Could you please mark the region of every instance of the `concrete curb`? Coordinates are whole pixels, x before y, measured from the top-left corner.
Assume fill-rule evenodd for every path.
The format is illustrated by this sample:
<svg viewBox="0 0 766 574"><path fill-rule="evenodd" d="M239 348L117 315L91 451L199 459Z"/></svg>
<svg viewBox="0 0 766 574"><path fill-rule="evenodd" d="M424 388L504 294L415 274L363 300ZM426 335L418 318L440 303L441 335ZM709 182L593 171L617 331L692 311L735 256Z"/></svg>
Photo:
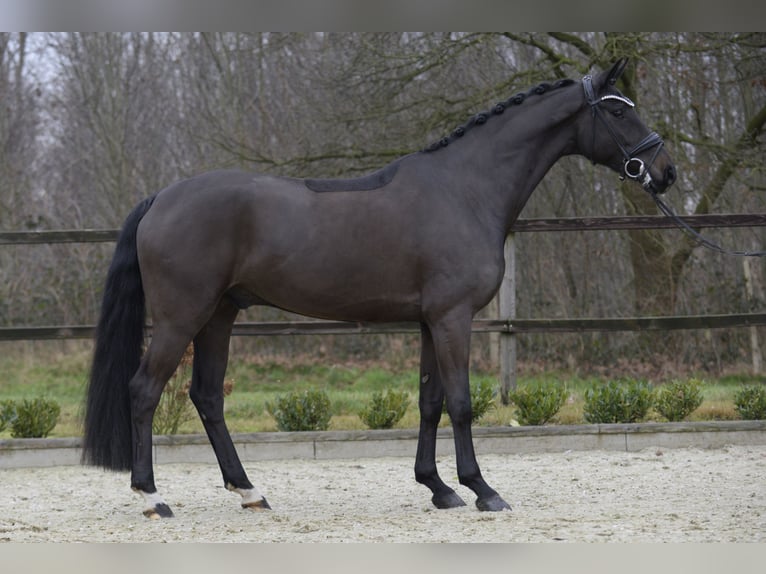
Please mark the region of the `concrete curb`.
<svg viewBox="0 0 766 574"><path fill-rule="evenodd" d="M587 425L563 425L536 427L477 427L472 430L477 453L512 454L590 450L635 451L650 447L665 448L718 448L728 445L766 445L766 421L717 421L710 422L654 423ZM280 459L333 459L414 456L418 433L417 429L390 430L300 432L279 432L236 434L233 438L243 462ZM18 439L0 440L0 468L42 467L80 465L81 443L80 438L54 438L50 439ZM205 435L174 435L154 437L155 464L188 462L216 463L214 454ZM451 428L439 429L438 455L450 455L454 453Z"/></svg>

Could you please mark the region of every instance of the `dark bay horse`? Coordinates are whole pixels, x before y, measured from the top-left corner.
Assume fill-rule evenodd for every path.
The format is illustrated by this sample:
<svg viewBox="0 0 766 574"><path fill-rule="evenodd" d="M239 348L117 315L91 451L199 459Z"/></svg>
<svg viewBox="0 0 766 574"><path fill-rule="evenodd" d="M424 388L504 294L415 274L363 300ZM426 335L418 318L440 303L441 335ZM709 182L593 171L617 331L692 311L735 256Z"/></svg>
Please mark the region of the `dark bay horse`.
<svg viewBox="0 0 766 574"><path fill-rule="evenodd" d="M242 495L242 507L269 508L267 501L247 478L224 421L223 386L232 327L239 310L252 305L269 305L317 318L363 322L419 322L422 342L419 393L420 427L414 478L432 491L434 506L445 509L466 504L437 474L435 452L437 428L444 400L453 426L459 482L475 492L478 509L496 511L511 508L483 479L472 444L468 362L472 318L497 292L504 270L503 247L507 233L540 180L560 157L578 153L639 183L651 193L662 193L675 179L675 169L660 137L641 122L631 102L614 87L627 62L622 60L607 71L575 81L563 80L519 94L478 115L426 150L403 157L369 176L345 180L303 180L235 171L217 171L180 181L141 202L126 219L108 272L97 334L84 422L83 462L114 470L132 470L131 487L145 497L147 517L172 517L172 512L155 488L152 461L152 419L162 391L190 342L195 346L191 395L218 459L226 488ZM143 352L146 303L151 311L153 330L149 348Z"/></svg>

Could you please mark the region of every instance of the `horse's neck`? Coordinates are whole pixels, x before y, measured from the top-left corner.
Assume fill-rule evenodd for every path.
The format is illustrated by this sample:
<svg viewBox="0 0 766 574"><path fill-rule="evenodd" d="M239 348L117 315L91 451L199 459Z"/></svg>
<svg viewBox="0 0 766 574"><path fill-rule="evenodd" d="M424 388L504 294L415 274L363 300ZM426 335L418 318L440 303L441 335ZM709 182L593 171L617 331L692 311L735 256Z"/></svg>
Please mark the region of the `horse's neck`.
<svg viewBox="0 0 766 574"><path fill-rule="evenodd" d="M543 108L541 102L540 107L530 109L526 117L521 115L508 119L498 118L495 125L482 126L483 134L477 129L475 141L456 142L445 149L445 165L456 166L447 169L469 169L483 184L470 187L470 193L481 196L471 199L474 205L482 205L486 211L486 216L506 235L534 190L551 167L563 156L576 152L575 123L571 117L567 118L560 114L558 120L552 119L557 116ZM554 102L546 102L550 107ZM462 144L469 144L462 149Z"/></svg>
<svg viewBox="0 0 766 574"><path fill-rule="evenodd" d="M516 220L534 191L540 182L550 169L561 157L570 153L570 138L563 133L559 133L538 142L529 142L523 152L517 156L516 162L507 162L507 167L502 168L511 183L497 192L506 200L503 212L505 216L504 224L506 233L510 231L510 227Z"/></svg>

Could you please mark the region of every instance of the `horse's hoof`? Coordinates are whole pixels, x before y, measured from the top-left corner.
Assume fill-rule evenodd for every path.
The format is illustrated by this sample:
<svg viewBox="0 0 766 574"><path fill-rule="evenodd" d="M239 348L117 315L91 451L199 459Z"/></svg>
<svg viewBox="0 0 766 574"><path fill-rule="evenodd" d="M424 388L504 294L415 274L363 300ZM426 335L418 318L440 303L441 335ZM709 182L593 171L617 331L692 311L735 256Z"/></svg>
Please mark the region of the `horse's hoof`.
<svg viewBox="0 0 766 574"><path fill-rule="evenodd" d="M476 504L477 508L481 511L501 511L506 510L510 511L511 509L510 505L503 500L499 495L496 494L490 497L482 499L477 499Z"/></svg>
<svg viewBox="0 0 766 574"><path fill-rule="evenodd" d="M456 507L466 506L466 504L459 495L452 491L448 493L439 495L435 494L432 498L432 502L436 508L441 509L458 508Z"/></svg>
<svg viewBox="0 0 766 574"><path fill-rule="evenodd" d="M168 505L164 503L160 503L151 508L147 509L143 511L144 516L150 519L154 520L164 518L171 518L175 516L172 511Z"/></svg>
<svg viewBox="0 0 766 574"><path fill-rule="evenodd" d="M260 500L244 503L241 504L242 508L248 509L254 511L272 510L269 504L265 498L261 498Z"/></svg>

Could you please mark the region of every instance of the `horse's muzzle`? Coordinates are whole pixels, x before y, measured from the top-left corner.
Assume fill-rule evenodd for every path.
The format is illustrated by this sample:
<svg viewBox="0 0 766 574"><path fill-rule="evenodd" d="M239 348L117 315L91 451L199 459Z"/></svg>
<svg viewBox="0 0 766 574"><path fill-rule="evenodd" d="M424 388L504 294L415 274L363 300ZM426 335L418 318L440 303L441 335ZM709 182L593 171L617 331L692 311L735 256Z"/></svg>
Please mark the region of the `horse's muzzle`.
<svg viewBox="0 0 766 574"><path fill-rule="evenodd" d="M634 157L625 160L623 167L623 178L631 179L640 183L645 190L654 193L663 193L676 181L676 172L675 168L672 164L668 164L662 172L662 178L658 180L652 176L650 168L640 158Z"/></svg>
<svg viewBox="0 0 766 574"><path fill-rule="evenodd" d="M650 192L659 194L663 193L675 182L677 177L675 168L673 164L668 164L662 172L662 180L657 181L650 177L650 180L648 186L644 185L645 189Z"/></svg>

